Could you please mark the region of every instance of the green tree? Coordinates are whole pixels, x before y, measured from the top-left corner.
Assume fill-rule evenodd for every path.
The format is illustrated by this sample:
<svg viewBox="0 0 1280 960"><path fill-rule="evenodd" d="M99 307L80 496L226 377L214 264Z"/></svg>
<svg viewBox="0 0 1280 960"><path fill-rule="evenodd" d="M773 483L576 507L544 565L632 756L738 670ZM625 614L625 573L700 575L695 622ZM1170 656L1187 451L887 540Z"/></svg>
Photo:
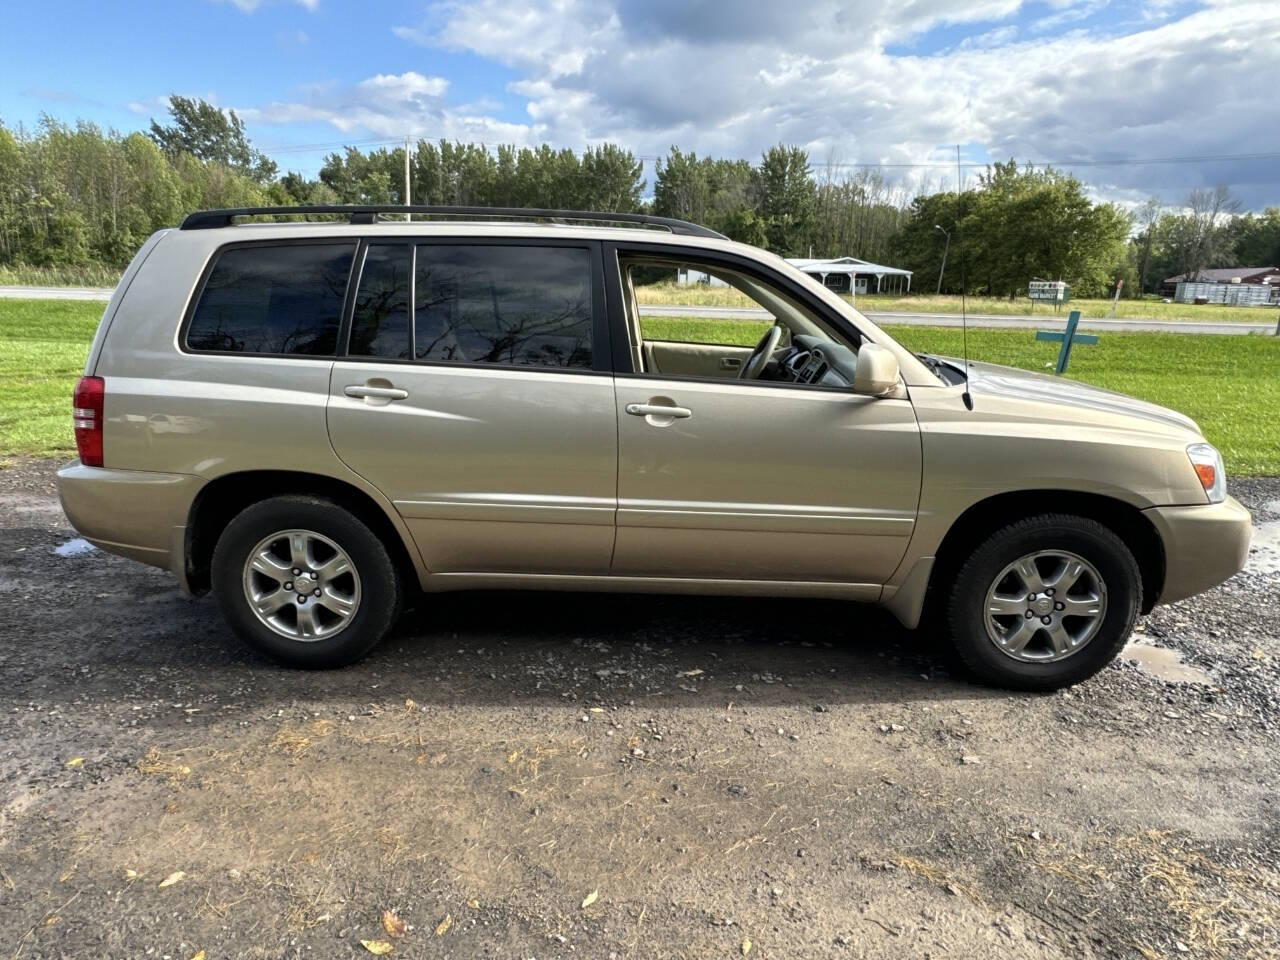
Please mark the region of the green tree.
<svg viewBox="0 0 1280 960"><path fill-rule="evenodd" d="M1261 215L1247 215L1238 219L1232 226L1231 231L1234 235L1233 249L1235 262L1232 266L1280 266L1280 207L1267 207Z"/></svg>
<svg viewBox="0 0 1280 960"><path fill-rule="evenodd" d="M170 158L185 152L200 160L224 165L243 175L265 185L277 175L277 164L252 147L244 131L243 122L233 110L223 110L202 99L172 95L169 99L169 111L172 123L164 127L152 119L150 125L150 136Z"/></svg>
<svg viewBox="0 0 1280 960"><path fill-rule="evenodd" d="M764 221L769 249L783 256L794 257L805 256L813 239L813 229L816 206L816 186L812 177L808 157L803 149L780 144L767 150L755 172L754 180L757 198L756 213Z"/></svg>

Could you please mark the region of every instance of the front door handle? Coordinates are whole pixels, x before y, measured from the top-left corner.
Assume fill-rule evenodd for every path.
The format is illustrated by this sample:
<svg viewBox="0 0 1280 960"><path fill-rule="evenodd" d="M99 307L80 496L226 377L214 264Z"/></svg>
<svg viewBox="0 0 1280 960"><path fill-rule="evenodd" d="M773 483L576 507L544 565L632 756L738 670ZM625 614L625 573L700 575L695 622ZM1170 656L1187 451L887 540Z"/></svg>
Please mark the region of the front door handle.
<svg viewBox="0 0 1280 960"><path fill-rule="evenodd" d="M624 407L627 414L645 417L650 416L677 419L688 418L692 416L692 412L689 408L660 404L629 403Z"/></svg>
<svg viewBox="0 0 1280 960"><path fill-rule="evenodd" d="M389 386L377 386L365 384L357 384L344 387L344 394L349 397L356 398L394 400L406 399L409 395L408 391L403 389Z"/></svg>

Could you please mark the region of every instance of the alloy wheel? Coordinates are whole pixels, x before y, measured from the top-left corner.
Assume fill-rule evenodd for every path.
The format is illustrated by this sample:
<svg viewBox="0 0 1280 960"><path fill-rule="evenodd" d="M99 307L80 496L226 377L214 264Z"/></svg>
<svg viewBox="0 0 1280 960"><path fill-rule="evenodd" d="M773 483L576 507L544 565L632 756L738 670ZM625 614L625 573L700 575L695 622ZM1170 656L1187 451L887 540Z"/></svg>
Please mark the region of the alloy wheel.
<svg viewBox="0 0 1280 960"><path fill-rule="evenodd" d="M994 580L986 594L985 623L988 636L1001 652L1016 660L1038 663L1059 661L1076 653L1093 639L1101 627L1106 613L1107 599L1105 583L1095 567L1077 554L1059 550L1047 550L1028 554L1006 566Z"/></svg>
<svg viewBox="0 0 1280 960"><path fill-rule="evenodd" d="M312 642L332 637L348 626L360 606L360 576L349 555L333 540L311 530L293 529L280 531L263 538L250 552L243 567L243 590L249 608L260 622L276 633L293 640Z"/></svg>

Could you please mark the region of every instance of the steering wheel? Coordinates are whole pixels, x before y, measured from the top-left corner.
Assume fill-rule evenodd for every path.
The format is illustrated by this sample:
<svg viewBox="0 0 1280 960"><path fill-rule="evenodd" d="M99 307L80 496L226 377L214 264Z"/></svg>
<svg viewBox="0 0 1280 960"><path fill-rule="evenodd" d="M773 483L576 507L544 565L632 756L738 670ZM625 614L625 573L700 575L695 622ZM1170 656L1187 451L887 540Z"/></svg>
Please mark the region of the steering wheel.
<svg viewBox="0 0 1280 960"><path fill-rule="evenodd" d="M782 338L785 328L781 321L776 323L763 335L742 367L738 379L753 380L759 379Z"/></svg>

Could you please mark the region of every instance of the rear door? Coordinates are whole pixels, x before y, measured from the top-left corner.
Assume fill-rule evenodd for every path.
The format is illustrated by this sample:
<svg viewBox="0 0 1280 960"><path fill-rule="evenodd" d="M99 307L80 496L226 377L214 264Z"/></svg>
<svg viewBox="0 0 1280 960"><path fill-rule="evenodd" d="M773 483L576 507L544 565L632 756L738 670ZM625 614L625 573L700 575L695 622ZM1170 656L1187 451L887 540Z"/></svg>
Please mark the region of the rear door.
<svg viewBox="0 0 1280 960"><path fill-rule="evenodd" d="M609 572L616 505L617 428L598 244L567 239L546 243L431 239L366 245L350 318L347 356L334 364L328 411L329 434L340 457L395 502L432 573L518 573L600 575Z"/></svg>

